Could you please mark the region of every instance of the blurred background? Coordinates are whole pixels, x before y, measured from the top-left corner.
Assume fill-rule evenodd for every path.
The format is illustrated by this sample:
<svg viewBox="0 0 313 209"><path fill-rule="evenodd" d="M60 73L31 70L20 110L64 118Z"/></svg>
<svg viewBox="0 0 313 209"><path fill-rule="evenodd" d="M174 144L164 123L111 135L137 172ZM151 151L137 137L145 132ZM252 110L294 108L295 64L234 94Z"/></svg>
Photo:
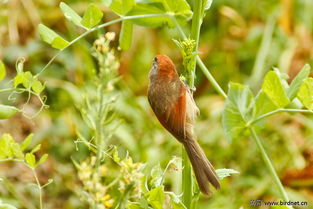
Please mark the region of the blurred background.
<svg viewBox="0 0 313 209"><path fill-rule="evenodd" d="M148 74L153 57L158 54L166 54L172 58L178 69L182 69L182 58L179 50L172 39L180 39L176 29L164 28L151 29L135 26L131 50L124 52L118 50L118 37L121 25L118 23L89 35L63 52L39 78L46 86L44 93L47 97L46 103L49 107L45 109L36 117L31 119L19 114L7 120L0 120L0 134L9 133L19 142L30 133L34 133L33 144L42 144L41 152L50 154L48 160L37 169L40 181L44 184L50 177L55 181L44 189L44 208L89 208L87 203L81 198L80 191L84 189L73 162L83 162L91 153L85 145L75 143L78 129L89 139L92 135L81 114L80 99L87 86L93 82L94 71L99 65L92 54L93 41L107 32L116 32L116 38L111 44L119 63L118 74L120 79L116 85L115 90L118 95L114 110L120 123L105 143L116 145L122 157L128 152L135 162L147 163L143 173L149 173L152 167L159 163L163 169L174 156L181 156L181 145L161 127L149 106L146 95L148 80ZM273 0L253 1L231 0L215 0L207 13L202 26L199 46L200 56L223 89L227 91L228 81L249 84L256 94L263 79L264 74L274 66L278 68L292 79L299 71L305 63L313 64L313 0ZM280 195L269 173L253 140L247 137L230 142L226 140L221 124L221 115L224 105L224 99L216 93L201 71L197 69L195 100L201 113L197 120L195 131L202 147L215 168L231 168L241 172L221 181L222 189L209 197L200 196L199 208L252 208L248 201L259 199L271 201L276 200ZM0 0L0 56L7 68L7 82L1 82L0 87L5 88L16 74L15 65L20 56L26 59L24 69L36 74L41 70L57 51L42 41L37 33L37 24L43 23L70 41L83 32L66 20L58 6L61 1L53 0ZM309 206L300 208L313 208L313 123L312 116L297 114L280 114L271 117L264 122L260 135L278 173L292 200L307 201ZM0 163L0 199L13 204L20 208L37 208L37 189L27 184L34 181L31 171L17 163ZM165 189L180 193L180 169L169 169L166 174ZM0 93L0 103L21 106L27 101L27 96L22 94L15 97L15 101L8 100L9 93ZM89 2L77 0L64 1L82 16ZM104 12L103 23L118 17L99 1L94 1ZM23 108L30 114L35 113L40 107L40 103L33 97ZM110 175L116 175L113 167L108 167ZM183 26L187 32L189 27Z"/></svg>

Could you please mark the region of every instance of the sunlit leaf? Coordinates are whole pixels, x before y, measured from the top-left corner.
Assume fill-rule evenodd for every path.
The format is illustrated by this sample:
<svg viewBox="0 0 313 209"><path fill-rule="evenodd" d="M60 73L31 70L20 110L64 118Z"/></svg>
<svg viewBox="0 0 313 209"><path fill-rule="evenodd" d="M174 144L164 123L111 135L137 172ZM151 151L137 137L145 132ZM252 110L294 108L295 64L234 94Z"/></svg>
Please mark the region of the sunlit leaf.
<svg viewBox="0 0 313 209"><path fill-rule="evenodd" d="M305 79L298 92L297 96L302 103L307 109L312 110L313 110L313 78L309 77L310 78Z"/></svg>
<svg viewBox="0 0 313 209"><path fill-rule="evenodd" d="M60 5L60 7L65 17L76 25L80 27L84 27L81 23L82 18L70 7L67 4L63 2L61 2Z"/></svg>
<svg viewBox="0 0 313 209"><path fill-rule="evenodd" d="M52 47L58 49L63 49L69 45L69 42L65 40L59 36L57 37L55 37L51 44Z"/></svg>
<svg viewBox="0 0 313 209"><path fill-rule="evenodd" d="M248 122L252 117L251 110L253 103L254 105L254 100L253 95L251 91L247 86L235 83L231 83L229 86L228 96L222 116L222 122L223 126L226 136L229 140L239 138L246 129L247 120Z"/></svg>
<svg viewBox="0 0 313 209"><path fill-rule="evenodd" d="M131 16L134 15L157 14L165 14L167 13L162 7L160 8L159 4L153 3L137 3L133 9L127 14ZM133 23L144 26L149 27L159 27L167 25L174 27L174 24L170 18L165 16L161 16L159 17L151 17L135 19L131 20Z"/></svg>
<svg viewBox="0 0 313 209"><path fill-rule="evenodd" d="M266 75L264 79L264 82L262 86L262 89L276 106L280 108L282 108L289 104L290 102L282 85L282 83L278 75L273 71L269 71Z"/></svg>
<svg viewBox="0 0 313 209"><path fill-rule="evenodd" d="M31 151L31 153L34 153L40 150L41 146L41 144L39 144L35 146Z"/></svg>
<svg viewBox="0 0 313 209"><path fill-rule="evenodd" d="M172 192L168 193L170 194L171 200L172 205L173 209L187 209L185 205L184 205L180 199L175 193Z"/></svg>
<svg viewBox="0 0 313 209"><path fill-rule="evenodd" d="M68 45L69 43L52 30L44 25L43 24L39 24L38 29L41 39L51 45L53 47L58 49L62 49Z"/></svg>
<svg viewBox="0 0 313 209"><path fill-rule="evenodd" d="M164 188L162 185L151 190L146 194L146 198L149 204L155 209L161 209L163 208L163 204L165 196L164 192Z"/></svg>
<svg viewBox="0 0 313 209"><path fill-rule="evenodd" d="M287 94L291 102L295 97L296 97L299 90L304 80L309 76L311 67L309 67L311 66L307 64L305 65L304 65L300 72L297 75L293 80L288 90Z"/></svg>
<svg viewBox="0 0 313 209"><path fill-rule="evenodd" d="M134 202L128 202L126 206L127 209L145 209L140 206L140 203Z"/></svg>
<svg viewBox="0 0 313 209"><path fill-rule="evenodd" d="M231 176L231 174L238 174L239 172L233 169L229 169L223 168L225 169L218 169L217 168L216 173L219 178L219 179L223 179L223 178Z"/></svg>
<svg viewBox="0 0 313 209"><path fill-rule="evenodd" d="M47 160L48 156L48 154L44 154L39 160L36 164L36 166L37 166L43 163Z"/></svg>
<svg viewBox="0 0 313 209"><path fill-rule="evenodd" d="M3 105L0 104L0 120L2 119L6 119L11 117L17 113L22 111L17 108L13 106Z"/></svg>
<svg viewBox="0 0 313 209"><path fill-rule="evenodd" d="M135 1L133 0L113 0L111 4L110 3L110 7L113 11L119 15L124 15L130 11L133 7L135 5Z"/></svg>
<svg viewBox="0 0 313 209"><path fill-rule="evenodd" d="M32 84L32 88L35 93L39 94L44 90L44 86L42 84L39 80L35 80Z"/></svg>
<svg viewBox="0 0 313 209"><path fill-rule="evenodd" d="M25 161L31 168L35 168L36 164L36 162L35 155L31 153L26 153L25 160Z"/></svg>
<svg viewBox="0 0 313 209"><path fill-rule="evenodd" d="M9 134L4 134L1 136L0 143L0 159L6 158L10 158L14 156L13 155L12 151L10 147L12 146L10 145L15 143L15 142L11 135Z"/></svg>
<svg viewBox="0 0 313 209"><path fill-rule="evenodd" d="M22 151L26 150L31 142L34 135L33 134L29 134L24 140L21 145L21 147Z"/></svg>
<svg viewBox="0 0 313 209"><path fill-rule="evenodd" d="M101 20L103 16L103 14L101 10L94 4L90 4L87 9L84 15L82 21L81 19L81 24L86 27L89 28L91 28L98 24Z"/></svg>
<svg viewBox="0 0 313 209"><path fill-rule="evenodd" d="M33 74L32 76L31 72L27 71L28 72L25 72L21 74L22 76L22 83L25 88L29 88L31 86L33 79Z"/></svg>
<svg viewBox="0 0 313 209"><path fill-rule="evenodd" d="M133 33L133 23L129 20L124 20L122 24L122 26L119 39L119 47L123 50L125 51L129 49L131 45L132 41Z"/></svg>
<svg viewBox="0 0 313 209"><path fill-rule="evenodd" d="M6 75L6 71L4 63L0 60L0 81L2 81Z"/></svg>
<svg viewBox="0 0 313 209"><path fill-rule="evenodd" d="M272 111L278 109L278 108L269 98L262 90L261 91L257 96L255 99L255 108L254 116L256 117L260 116L264 114Z"/></svg>

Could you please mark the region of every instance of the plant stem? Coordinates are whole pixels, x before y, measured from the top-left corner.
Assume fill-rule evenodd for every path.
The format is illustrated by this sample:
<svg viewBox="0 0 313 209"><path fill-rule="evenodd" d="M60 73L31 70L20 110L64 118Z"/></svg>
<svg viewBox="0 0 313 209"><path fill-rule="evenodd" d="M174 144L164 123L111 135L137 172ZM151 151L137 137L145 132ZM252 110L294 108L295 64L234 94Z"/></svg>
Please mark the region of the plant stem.
<svg viewBox="0 0 313 209"><path fill-rule="evenodd" d="M39 199L40 209L44 208L43 207L42 198L42 188L37 175L34 168L31 168L32 171L36 181L39 192Z"/></svg>
<svg viewBox="0 0 313 209"><path fill-rule="evenodd" d="M249 123L249 125L251 125L269 116L273 115L277 113L284 112L301 113L309 113L313 114L313 111L309 110L299 109L278 109L273 111L272 111L264 114L256 118Z"/></svg>
<svg viewBox="0 0 313 209"><path fill-rule="evenodd" d="M270 159L267 154L264 148L260 139L256 133L253 127L250 127L250 130L252 134L252 136L258 147L261 153L262 157L276 184L284 200L285 201L289 201L289 199L288 195L283 186L272 164Z"/></svg>
<svg viewBox="0 0 313 209"><path fill-rule="evenodd" d="M184 147L182 147L182 156L183 162L182 160L183 165L182 176L182 187L183 193L182 200L184 204L188 209L189 207L190 209L193 196L193 182L191 165ZM197 0L194 2L193 15L193 16L191 28L191 39L195 40L196 44L195 49L196 52L198 48L199 37L203 14L202 13L202 0ZM194 88L194 83L196 66L196 62L194 62L194 65L192 71L188 70L187 73L186 77L186 81L190 88ZM179 32L183 33L183 32L180 27L179 27L181 31ZM176 20L175 22L177 24L178 24Z"/></svg>

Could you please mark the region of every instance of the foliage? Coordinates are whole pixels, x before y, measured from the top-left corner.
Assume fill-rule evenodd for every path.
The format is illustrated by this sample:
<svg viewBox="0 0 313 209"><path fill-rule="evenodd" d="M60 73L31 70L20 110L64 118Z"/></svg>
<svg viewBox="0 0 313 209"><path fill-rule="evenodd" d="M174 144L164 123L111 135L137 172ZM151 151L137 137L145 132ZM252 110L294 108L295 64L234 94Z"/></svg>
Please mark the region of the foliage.
<svg viewBox="0 0 313 209"><path fill-rule="evenodd" d="M308 201L310 206L309 184L306 180L301 188L293 187L288 170L293 174L304 172L310 167L310 158L301 154L302 150L309 153L312 146L313 126L311 120L313 83L309 63L312 64L312 20L311 12L313 5L308 1L276 1L244 2L238 0L208 1L194 1L184 0L174 1L152 0L145 1L125 0L105 0L91 4L80 1L69 1L65 2L34 0L17 2L11 1L0 3L0 31L4 34L0 38L1 51L0 72L0 131L2 135L0 150L0 207L13 208L61 208L186 208L181 188L181 171L185 169L175 155L181 155L179 146L158 123L149 108L145 97L148 69L155 54L168 54L174 61L187 83L196 85L195 100L201 111L195 131L206 154L216 168L234 168L215 170L221 179L240 170L240 174L221 180L222 188L209 198L202 196L194 185L191 208L249 208L250 199L279 200L289 196L291 200ZM7 161L16 161L26 166L36 179L36 187L29 187L23 183L33 181L23 169ZM281 195L282 185L277 188L271 183L283 181L288 195ZM41 42L36 34L53 48L53 50ZM247 137L254 137L257 147L250 141ZM52 177L56 183L45 188L52 181L47 179ZM173 39L180 40L176 47ZM24 138L23 143L15 140ZM227 96L223 91L228 88ZM48 182L45 186L39 182ZM196 62L200 67L195 69ZM32 201L38 197L40 201Z"/></svg>

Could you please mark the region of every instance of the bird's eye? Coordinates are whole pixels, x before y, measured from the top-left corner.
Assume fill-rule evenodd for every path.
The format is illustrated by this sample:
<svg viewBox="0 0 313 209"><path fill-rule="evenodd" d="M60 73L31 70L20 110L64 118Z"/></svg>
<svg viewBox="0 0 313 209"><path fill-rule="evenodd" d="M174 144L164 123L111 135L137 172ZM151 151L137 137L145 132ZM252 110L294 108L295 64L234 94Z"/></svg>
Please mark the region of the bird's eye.
<svg viewBox="0 0 313 209"><path fill-rule="evenodd" d="M153 61L153 62L157 62L158 60L156 56Z"/></svg>

